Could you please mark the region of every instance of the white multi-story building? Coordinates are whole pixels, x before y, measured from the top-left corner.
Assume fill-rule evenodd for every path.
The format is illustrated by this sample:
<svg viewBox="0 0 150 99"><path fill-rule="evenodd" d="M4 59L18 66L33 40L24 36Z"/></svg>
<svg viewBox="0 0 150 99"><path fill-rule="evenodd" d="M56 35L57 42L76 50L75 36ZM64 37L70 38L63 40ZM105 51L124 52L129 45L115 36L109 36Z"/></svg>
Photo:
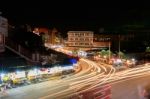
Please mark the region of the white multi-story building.
<svg viewBox="0 0 150 99"><path fill-rule="evenodd" d="M5 37L9 36L8 35L8 20L5 18L1 16L0 17L0 52L3 52L5 49L4 45L5 43Z"/></svg>
<svg viewBox="0 0 150 99"><path fill-rule="evenodd" d="M91 31L69 31L68 34L68 40L66 44L68 45L66 46L73 47L92 47L93 45L93 39L94 33Z"/></svg>

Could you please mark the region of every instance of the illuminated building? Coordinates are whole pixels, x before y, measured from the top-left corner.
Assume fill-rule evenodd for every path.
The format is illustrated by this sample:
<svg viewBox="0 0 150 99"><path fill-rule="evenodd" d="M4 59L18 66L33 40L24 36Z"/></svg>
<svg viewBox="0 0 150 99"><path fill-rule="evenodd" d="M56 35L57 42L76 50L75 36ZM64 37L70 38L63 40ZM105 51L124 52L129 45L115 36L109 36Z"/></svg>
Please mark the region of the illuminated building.
<svg viewBox="0 0 150 99"><path fill-rule="evenodd" d="M69 31L68 34L68 40L66 44L68 45L66 46L73 47L92 47L93 45L93 37L94 33L91 31Z"/></svg>
<svg viewBox="0 0 150 99"><path fill-rule="evenodd" d="M56 44L56 35L58 32L56 28L53 28L51 32L51 44L54 44L52 45Z"/></svg>
<svg viewBox="0 0 150 99"><path fill-rule="evenodd" d="M40 36L41 33L44 33L45 43L56 44L57 42L56 38L57 40L58 38L56 36L58 32L56 28L51 29L40 27L36 28L34 28L33 33L35 33L35 34Z"/></svg>
<svg viewBox="0 0 150 99"><path fill-rule="evenodd" d="M108 35L104 35L94 34L94 39L93 40L94 44L93 42L93 47L100 47L109 48L107 47L111 46L111 37Z"/></svg>
<svg viewBox="0 0 150 99"><path fill-rule="evenodd" d="M35 28L33 32L35 34L39 36L40 36L40 33L38 28Z"/></svg>

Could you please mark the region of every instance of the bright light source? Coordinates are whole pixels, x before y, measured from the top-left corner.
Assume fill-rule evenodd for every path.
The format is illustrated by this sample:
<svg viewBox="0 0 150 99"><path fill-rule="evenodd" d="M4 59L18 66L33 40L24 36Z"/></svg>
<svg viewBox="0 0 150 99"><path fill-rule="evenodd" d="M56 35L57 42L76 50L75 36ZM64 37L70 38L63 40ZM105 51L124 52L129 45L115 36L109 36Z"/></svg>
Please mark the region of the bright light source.
<svg viewBox="0 0 150 99"><path fill-rule="evenodd" d="M135 61L135 59L133 58L130 60Z"/></svg>
<svg viewBox="0 0 150 99"><path fill-rule="evenodd" d="M2 73L0 74L2 78L5 76L5 73Z"/></svg>
<svg viewBox="0 0 150 99"><path fill-rule="evenodd" d="M102 56L105 58L107 58L107 56Z"/></svg>
<svg viewBox="0 0 150 99"><path fill-rule="evenodd" d="M116 62L118 63L122 63L121 59L117 59Z"/></svg>
<svg viewBox="0 0 150 99"><path fill-rule="evenodd" d="M25 71L16 71L17 75L16 73L16 78L20 78L25 77Z"/></svg>

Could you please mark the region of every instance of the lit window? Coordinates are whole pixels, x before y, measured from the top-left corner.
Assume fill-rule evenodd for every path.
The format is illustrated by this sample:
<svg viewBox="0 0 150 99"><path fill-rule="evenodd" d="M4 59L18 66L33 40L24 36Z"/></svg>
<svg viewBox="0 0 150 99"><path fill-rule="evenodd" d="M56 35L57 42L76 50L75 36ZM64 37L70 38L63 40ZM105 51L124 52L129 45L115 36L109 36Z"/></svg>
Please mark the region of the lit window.
<svg viewBox="0 0 150 99"><path fill-rule="evenodd" d="M79 38L75 38L76 42L78 39Z"/></svg>
<svg viewBox="0 0 150 99"><path fill-rule="evenodd" d="M84 41L84 38L80 38L81 41Z"/></svg>

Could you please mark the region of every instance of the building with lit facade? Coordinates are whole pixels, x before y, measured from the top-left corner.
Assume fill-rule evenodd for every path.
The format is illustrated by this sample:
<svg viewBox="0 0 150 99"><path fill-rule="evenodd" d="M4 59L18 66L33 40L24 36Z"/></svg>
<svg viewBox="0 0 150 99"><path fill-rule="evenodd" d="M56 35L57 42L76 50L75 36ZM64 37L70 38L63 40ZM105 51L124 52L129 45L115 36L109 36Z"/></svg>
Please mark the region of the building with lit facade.
<svg viewBox="0 0 150 99"><path fill-rule="evenodd" d="M56 28L50 29L41 27L37 27L33 29L33 33L38 34L36 35L41 35L39 34L44 33L45 44L46 43L53 44L54 45L58 43L58 40L56 40L60 38L57 37L58 31Z"/></svg>
<svg viewBox="0 0 150 99"><path fill-rule="evenodd" d="M106 35L94 34L93 43L94 41L93 46L94 47L96 47L107 48L111 46L111 37L108 35Z"/></svg>
<svg viewBox="0 0 150 99"><path fill-rule="evenodd" d="M67 46L70 47L92 47L93 45L93 39L94 33L91 31L70 31L66 34L68 34L68 41L66 43Z"/></svg>
<svg viewBox="0 0 150 99"><path fill-rule="evenodd" d="M9 36L8 35L8 20L5 18L1 16L0 17L0 52L4 52L5 50L5 45L4 47L5 41L5 37Z"/></svg>

